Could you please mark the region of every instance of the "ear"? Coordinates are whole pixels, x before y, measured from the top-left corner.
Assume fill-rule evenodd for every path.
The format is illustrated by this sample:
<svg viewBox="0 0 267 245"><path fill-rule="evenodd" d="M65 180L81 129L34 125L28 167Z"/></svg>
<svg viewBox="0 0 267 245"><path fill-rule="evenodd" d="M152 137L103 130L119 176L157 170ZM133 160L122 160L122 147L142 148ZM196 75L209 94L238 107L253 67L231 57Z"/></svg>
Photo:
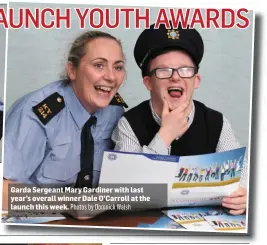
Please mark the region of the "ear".
<svg viewBox="0 0 267 245"><path fill-rule="evenodd" d="M201 79L200 74L196 74L195 77L194 85L194 89L197 89L199 87Z"/></svg>
<svg viewBox="0 0 267 245"><path fill-rule="evenodd" d="M145 76L143 79L143 82L145 86L147 89L147 90L151 91L152 89L152 82L149 76Z"/></svg>
<svg viewBox="0 0 267 245"><path fill-rule="evenodd" d="M67 74L71 81L75 81L76 79L76 70L73 65L72 62L68 61L67 65L66 66L66 70Z"/></svg>

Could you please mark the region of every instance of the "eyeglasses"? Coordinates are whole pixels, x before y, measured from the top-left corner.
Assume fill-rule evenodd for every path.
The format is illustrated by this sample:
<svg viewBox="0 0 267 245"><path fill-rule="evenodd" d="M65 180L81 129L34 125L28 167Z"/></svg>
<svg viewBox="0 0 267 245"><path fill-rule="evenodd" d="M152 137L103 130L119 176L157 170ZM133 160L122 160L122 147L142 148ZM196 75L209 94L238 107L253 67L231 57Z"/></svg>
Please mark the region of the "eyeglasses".
<svg viewBox="0 0 267 245"><path fill-rule="evenodd" d="M150 72L149 76L151 76L154 74L159 79L167 79L172 77L175 70L181 78L192 78L197 72L197 68L195 67L191 67L187 66L189 67L171 68L158 68L154 69Z"/></svg>

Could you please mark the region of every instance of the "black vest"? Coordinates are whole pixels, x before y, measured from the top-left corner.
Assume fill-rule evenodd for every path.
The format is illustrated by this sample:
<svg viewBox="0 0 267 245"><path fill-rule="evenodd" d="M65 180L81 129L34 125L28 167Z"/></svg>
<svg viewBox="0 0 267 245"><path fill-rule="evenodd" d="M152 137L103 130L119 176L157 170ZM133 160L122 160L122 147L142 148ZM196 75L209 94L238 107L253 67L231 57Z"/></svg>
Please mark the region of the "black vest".
<svg viewBox="0 0 267 245"><path fill-rule="evenodd" d="M171 155L183 156L196 155L211 153L217 152L216 151L217 144L221 133L223 122L223 117L221 113L217 111L211 109L207 107L203 104L197 101L194 101L195 109L195 113L193 121L191 125L187 131L178 140L174 140L171 145ZM141 146L145 145L149 145L152 140L160 128L154 119L150 108L149 101L145 101L128 111L124 115L128 121L133 131L138 139Z"/></svg>

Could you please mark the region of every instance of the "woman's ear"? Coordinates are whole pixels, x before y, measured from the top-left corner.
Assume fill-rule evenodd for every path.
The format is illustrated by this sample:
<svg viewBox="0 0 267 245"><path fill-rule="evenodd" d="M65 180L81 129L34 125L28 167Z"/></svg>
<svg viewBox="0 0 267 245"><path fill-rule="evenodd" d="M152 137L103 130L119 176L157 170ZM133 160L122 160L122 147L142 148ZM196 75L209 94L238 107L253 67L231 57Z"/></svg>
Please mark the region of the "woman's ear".
<svg viewBox="0 0 267 245"><path fill-rule="evenodd" d="M76 70L73 65L72 62L68 61L67 65L66 66L66 70L67 74L71 81L75 81L76 79Z"/></svg>

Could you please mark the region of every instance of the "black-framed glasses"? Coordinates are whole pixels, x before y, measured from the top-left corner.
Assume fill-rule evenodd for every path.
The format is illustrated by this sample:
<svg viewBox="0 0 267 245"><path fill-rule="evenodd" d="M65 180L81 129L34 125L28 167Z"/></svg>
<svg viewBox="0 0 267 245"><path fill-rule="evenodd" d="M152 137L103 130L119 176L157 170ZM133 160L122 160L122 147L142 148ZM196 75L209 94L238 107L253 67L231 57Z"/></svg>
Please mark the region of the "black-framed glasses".
<svg viewBox="0 0 267 245"><path fill-rule="evenodd" d="M175 68L157 68L152 70L149 75L151 76L154 74L159 79L167 79L172 77L175 70L181 78L191 78L197 73L197 69L196 67L186 66L185 67Z"/></svg>

